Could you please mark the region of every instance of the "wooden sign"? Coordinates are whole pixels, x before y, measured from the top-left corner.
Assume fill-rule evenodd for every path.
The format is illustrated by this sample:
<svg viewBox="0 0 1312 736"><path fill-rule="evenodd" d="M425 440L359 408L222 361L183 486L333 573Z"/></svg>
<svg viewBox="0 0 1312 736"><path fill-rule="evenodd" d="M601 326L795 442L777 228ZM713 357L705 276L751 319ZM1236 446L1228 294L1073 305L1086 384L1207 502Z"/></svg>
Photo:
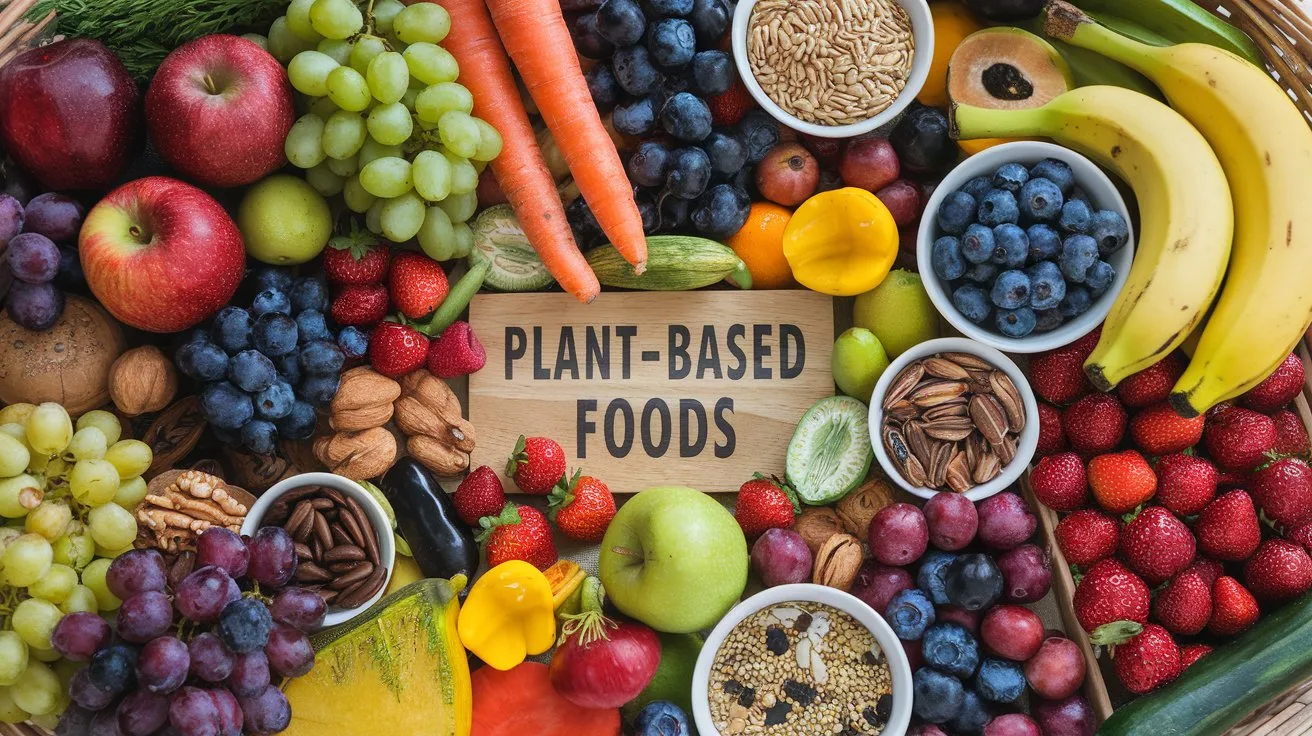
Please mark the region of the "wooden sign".
<svg viewBox="0 0 1312 736"><path fill-rule="evenodd" d="M508 294L475 296L470 308L470 323L487 350L487 366L469 378L469 416L478 433L472 466L487 464L503 474L505 461L520 434L551 436L565 449L570 470L578 468L605 481L614 493L630 493L654 486L682 483L708 492L734 491L755 472L783 474L786 448L797 421L813 403L834 393L830 364L834 332L832 298L808 291L724 291L665 293L604 293L588 306L565 294ZM508 492L516 492L514 484L503 477Z"/></svg>

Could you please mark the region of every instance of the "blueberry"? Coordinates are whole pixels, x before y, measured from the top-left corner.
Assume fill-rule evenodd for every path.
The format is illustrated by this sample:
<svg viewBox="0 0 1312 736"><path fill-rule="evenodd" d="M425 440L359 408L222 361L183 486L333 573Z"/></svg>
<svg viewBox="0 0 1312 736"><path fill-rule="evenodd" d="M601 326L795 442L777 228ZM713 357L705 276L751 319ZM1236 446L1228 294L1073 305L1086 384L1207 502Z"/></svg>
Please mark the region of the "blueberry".
<svg viewBox="0 0 1312 736"><path fill-rule="evenodd" d="M688 142L698 142L704 140L712 131L712 117L708 106L702 99L689 92L681 92L669 98L661 109L660 118L662 128L673 137Z"/></svg>
<svg viewBox="0 0 1312 736"><path fill-rule="evenodd" d="M935 611L933 603L924 591L917 589L907 589L899 592L891 599L885 611L885 618L900 639L911 641L920 639L924 632L935 621Z"/></svg>
<svg viewBox="0 0 1312 736"><path fill-rule="evenodd" d="M177 367L181 373L197 381L213 381L222 379L228 371L228 356L221 347L210 341L193 339L180 347L175 356Z"/></svg>
<svg viewBox="0 0 1312 736"><path fill-rule="evenodd" d="M714 130L702 144L702 148L709 156L713 172L726 175L732 175L742 170L747 165L747 149L741 138L737 135L725 130Z"/></svg>
<svg viewBox="0 0 1312 736"><path fill-rule="evenodd" d="M227 604L220 613L217 629L217 633L230 650L237 654L247 654L261 649L267 644L269 635L273 628L273 621L268 607L257 598L240 598Z"/></svg>
<svg viewBox="0 0 1312 736"><path fill-rule="evenodd" d="M693 10L693 0L643 0L642 6L645 13L650 17L685 17Z"/></svg>
<svg viewBox="0 0 1312 736"><path fill-rule="evenodd" d="M298 329L298 340L301 344L318 339L331 339L331 334L322 311L309 309L299 313L295 318Z"/></svg>
<svg viewBox="0 0 1312 736"><path fill-rule="evenodd" d="M614 51L614 45L600 34L597 28L595 11L579 15L570 26L571 35L576 49L580 55L588 58L601 60L610 58Z"/></svg>
<svg viewBox="0 0 1312 736"><path fill-rule="evenodd" d="M597 9L595 19L596 31L600 36L618 47L632 46L640 40L646 28L646 19L638 3L633 0L607 0Z"/></svg>
<svg viewBox="0 0 1312 736"><path fill-rule="evenodd" d="M347 358L353 360L362 358L366 355L368 346L368 334L355 326L349 326L342 329L337 336L337 343Z"/></svg>
<svg viewBox="0 0 1312 736"><path fill-rule="evenodd" d="M276 357L287 354L295 349L298 341L298 330L296 322L289 316L276 312L263 315L256 319L252 334L253 338L252 342L255 349L270 357Z"/></svg>
<svg viewBox="0 0 1312 736"><path fill-rule="evenodd" d="M1026 679L1020 663L993 657L984 657L980 663L974 686L977 693L986 700L998 703L1012 703L1019 699L1025 691Z"/></svg>
<svg viewBox="0 0 1312 736"><path fill-rule="evenodd" d="M264 314L271 313L291 314L291 302L285 291L274 289L265 289L257 294L252 303L251 312L253 316L257 318Z"/></svg>
<svg viewBox="0 0 1312 736"><path fill-rule="evenodd" d="M119 693L132 688L135 683L135 670L138 657L137 648L127 644L120 643L109 645L96 651L92 656L88 668L88 676L96 687L105 692Z"/></svg>
<svg viewBox="0 0 1312 736"><path fill-rule="evenodd" d="M1057 328L1063 324L1064 320L1059 308L1044 310L1035 310L1036 322L1034 332L1039 333L1048 332Z"/></svg>
<svg viewBox="0 0 1312 736"><path fill-rule="evenodd" d="M691 65L691 78L696 90L704 96L715 96L728 91L737 79L733 60L727 52L717 50L699 51L693 58Z"/></svg>
<svg viewBox="0 0 1312 736"><path fill-rule="evenodd" d="M273 359L280 378L293 385L299 384L301 379L301 372L298 353L294 351L282 356ZM349 327L345 329L353 329Z"/></svg>
<svg viewBox="0 0 1312 736"><path fill-rule="evenodd" d="M307 439L314 435L317 419L314 407L303 401L295 401L289 413L275 422L276 427L283 438L291 440L298 440Z"/></svg>
<svg viewBox="0 0 1312 736"><path fill-rule="evenodd" d="M961 249L963 257L972 264L981 264L988 263L992 257L995 247L994 231L988 227L975 223L973 223L966 227L961 238Z"/></svg>
<svg viewBox="0 0 1312 736"><path fill-rule="evenodd" d="M1114 268L1108 263L1104 261L1097 261L1085 274L1085 284L1089 288L1091 296L1096 299L1106 292L1111 285L1116 275Z"/></svg>
<svg viewBox="0 0 1312 736"><path fill-rule="evenodd" d="M944 723L955 717L961 709L965 697L963 686L957 678L928 667L921 667L913 676L913 696L912 701L913 713L922 720L931 723Z"/></svg>
<svg viewBox="0 0 1312 736"><path fill-rule="evenodd" d="M253 398L255 413L260 418L271 420L279 419L285 416L290 412L295 398L293 388L287 381L279 379L267 388L257 394Z"/></svg>
<svg viewBox="0 0 1312 736"><path fill-rule="evenodd" d="M690 217L692 223L697 232L709 238L723 240L737 233L746 222L750 211L751 200L748 194L738 187L728 184L720 184L713 187L694 202Z"/></svg>
<svg viewBox="0 0 1312 736"><path fill-rule="evenodd" d="M642 142L630 157L626 168L630 181L641 186L658 186L664 182L670 160L669 150L663 145L655 140Z"/></svg>
<svg viewBox="0 0 1312 736"><path fill-rule="evenodd" d="M994 173L991 180L992 186L1016 194L1027 181L1030 175L1024 166L1018 163L1009 163L1001 166Z"/></svg>
<svg viewBox="0 0 1312 736"><path fill-rule="evenodd" d="M1082 201L1092 209L1092 204L1086 192L1081 188L1075 185L1066 196L1067 201Z"/></svg>
<svg viewBox="0 0 1312 736"><path fill-rule="evenodd" d="M340 382L340 376L336 374L316 374L306 376L299 388L299 394L304 400L317 407L323 408L327 406L335 396Z"/></svg>
<svg viewBox="0 0 1312 736"><path fill-rule="evenodd" d="M630 102L619 105L612 111L612 123L617 131L622 134L636 137L645 136L655 130L656 124L656 108L653 100L649 97L640 97Z"/></svg>
<svg viewBox="0 0 1312 736"><path fill-rule="evenodd" d="M634 736L689 736L691 729L687 716L681 708L669 701L659 700L648 703L637 715L634 722Z"/></svg>
<svg viewBox="0 0 1312 736"><path fill-rule="evenodd" d="M1088 234L1092 223L1092 211L1087 202L1073 199L1065 202L1062 207L1058 222L1059 229L1066 234Z"/></svg>
<svg viewBox="0 0 1312 736"><path fill-rule="evenodd" d="M1055 309L1064 297L1066 292L1066 284L1060 269L1051 261L1042 261L1024 270L1031 282L1030 305L1036 310L1048 310Z"/></svg>
<svg viewBox="0 0 1312 736"><path fill-rule="evenodd" d="M966 284L959 287L953 292L952 299L954 307L968 319L977 324L981 323L988 318L992 311L992 306L989 301L988 293L982 288L973 284Z"/></svg>
<svg viewBox="0 0 1312 736"><path fill-rule="evenodd" d="M666 68L681 67L691 62L696 52L696 42L694 29L689 22L681 18L664 18L653 23L648 32L647 47L655 63Z"/></svg>
<svg viewBox="0 0 1312 736"><path fill-rule="evenodd" d="M912 173L931 174L944 170L955 162L959 155L959 149L949 132L949 122L945 113L935 107L919 106L907 112L889 135L889 141L897 154L903 169Z"/></svg>
<svg viewBox="0 0 1312 736"><path fill-rule="evenodd" d="M645 234L650 235L656 233L660 226L660 211L654 195L651 191L639 190L635 195L635 199L643 224L643 230Z"/></svg>
<svg viewBox="0 0 1312 736"><path fill-rule="evenodd" d="M940 229L949 234L958 235L962 234L973 221L976 213L977 201L975 197L963 190L959 190L948 195L943 201L937 213L937 223Z"/></svg>
<svg viewBox="0 0 1312 736"><path fill-rule="evenodd" d="M253 273L255 284L261 289L274 289L282 291L289 290L293 283L292 277L288 269L270 266L263 266L256 269Z"/></svg>
<svg viewBox="0 0 1312 736"><path fill-rule="evenodd" d="M619 86L628 94L637 96L649 94L660 87L663 77L655 67L645 46L637 45L618 49L612 58L611 62L614 75ZM612 2L630 2L630 0L612 0Z"/></svg>
<svg viewBox="0 0 1312 736"><path fill-rule="evenodd" d="M737 126L740 135L746 143L748 154L748 163L754 165L763 160L766 155L780 140L779 126L777 122L761 109L753 109L746 114Z"/></svg>
<svg viewBox="0 0 1312 736"><path fill-rule="evenodd" d="M336 375L340 372L345 360L345 356L342 350L330 339L322 339L308 342L300 348L299 353L300 364L304 372L310 374Z"/></svg>
<svg viewBox="0 0 1312 736"><path fill-rule="evenodd" d="M981 224L991 227L1006 223L1016 223L1019 218L1018 204L1015 195L1004 190L994 189L987 194L980 202L977 211L977 220Z"/></svg>
<svg viewBox="0 0 1312 736"><path fill-rule="evenodd" d="M943 576L944 571L951 562L956 559L956 555L936 550L931 550L922 557L920 569L917 574L916 582L918 587L926 591L935 605L944 605L948 603Z"/></svg>
<svg viewBox="0 0 1312 736"><path fill-rule="evenodd" d="M990 295L992 303L1000 309L1016 309L1029 305L1031 297L1031 281L1025 272L1018 270L1008 270L999 274L992 287Z"/></svg>
<svg viewBox="0 0 1312 736"><path fill-rule="evenodd" d="M950 281L960 278L966 270L966 264L961 253L961 242L954 236L943 236L934 241L931 253L931 259L934 272L941 280Z"/></svg>
<svg viewBox="0 0 1312 736"><path fill-rule="evenodd" d="M1069 165L1057 159L1048 158L1042 160L1029 170L1030 178L1044 178L1056 184L1064 197L1069 194L1074 186L1074 175Z"/></svg>
<svg viewBox="0 0 1312 736"><path fill-rule="evenodd" d="M993 187L992 183L990 178L985 176L976 176L968 181L958 190L971 195L977 201L983 198Z"/></svg>
<svg viewBox="0 0 1312 736"><path fill-rule="evenodd" d="M1059 310L1062 316L1069 319L1076 317L1088 311L1092 304L1092 298L1087 288L1080 285L1068 285L1066 295L1059 306Z"/></svg>
<svg viewBox="0 0 1312 736"><path fill-rule="evenodd" d="M623 93L609 65L599 64L584 74L587 85L594 105L602 116L610 112L619 101Z"/></svg>
<svg viewBox="0 0 1312 736"><path fill-rule="evenodd" d="M566 208L567 221L571 228L579 247L585 251L590 250L606 242L606 237L585 199L579 195Z"/></svg>
<svg viewBox="0 0 1312 736"><path fill-rule="evenodd" d="M949 566L945 574L946 588L951 603L970 611L980 611L993 605L1001 597L1003 586L1003 578L1000 570L989 555L980 553L963 554Z"/></svg>
<svg viewBox="0 0 1312 736"><path fill-rule="evenodd" d="M218 428L235 431L253 418L254 414L253 402L248 394L229 382L217 382L207 385L201 392L201 410L208 422Z"/></svg>
<svg viewBox="0 0 1312 736"><path fill-rule="evenodd" d="M1046 224L1033 224L1025 231L1029 242L1029 254L1027 260L1031 264L1046 260L1052 260L1057 257L1061 249L1061 238L1054 228Z"/></svg>
<svg viewBox="0 0 1312 736"><path fill-rule="evenodd" d="M922 650L926 664L948 674L964 679L973 675L980 661L980 654L978 642L963 625L953 622L939 622L927 629L922 640Z"/></svg>
<svg viewBox="0 0 1312 736"><path fill-rule="evenodd" d="M1056 219L1064 203L1064 199L1057 185L1045 178L1036 178L1028 181L1022 186L1019 195L1019 204L1021 215L1031 221L1048 222Z"/></svg>
<svg viewBox="0 0 1312 736"><path fill-rule="evenodd" d="M666 191L675 197L690 200L697 198L705 191L711 175L711 165L709 157L701 148L688 147L675 150L666 180Z"/></svg>
<svg viewBox="0 0 1312 736"><path fill-rule="evenodd" d="M971 266L963 276L963 278L974 283L984 285L991 285L998 273L997 267L989 263L979 263Z"/></svg>
<svg viewBox="0 0 1312 736"><path fill-rule="evenodd" d="M694 29L698 46L704 48L711 48L718 44L722 35L729 24L732 10L726 0L693 0L693 6L688 18Z"/></svg>
<svg viewBox="0 0 1312 736"><path fill-rule="evenodd" d="M1119 213L1109 210L1098 210L1092 217L1089 234L1097 241L1100 253L1105 258L1127 244L1129 237L1128 225L1125 220Z"/></svg>
<svg viewBox="0 0 1312 736"><path fill-rule="evenodd" d="M301 277L296 280L288 293L294 314L308 310L327 311L329 304L329 296L326 283L321 278L311 277Z"/></svg>
<svg viewBox="0 0 1312 736"><path fill-rule="evenodd" d="M255 350L245 350L232 357L228 373L228 379L239 388L249 393L257 393L271 386L277 377L276 370L271 360L263 354Z"/></svg>
<svg viewBox="0 0 1312 736"><path fill-rule="evenodd" d="M1077 234L1067 237L1063 242L1062 250L1058 258L1058 263L1067 280L1082 283L1085 279L1088 272L1098 260L1099 254L1096 241L1090 236Z"/></svg>
<svg viewBox="0 0 1312 736"><path fill-rule="evenodd" d="M1020 338L1029 335L1037 325L1037 318L1033 310L1029 307L1022 307L1014 310L999 310L996 314L996 323L999 331L1005 336L1013 338Z"/></svg>
<svg viewBox="0 0 1312 736"><path fill-rule="evenodd" d="M260 419L253 419L242 426L240 431L241 443L246 449L255 454L266 456L272 455L276 452L278 435L274 424L268 420Z"/></svg>
<svg viewBox="0 0 1312 736"><path fill-rule="evenodd" d="M993 229L994 249L989 261L996 265L1011 268L1018 268L1024 265L1029 253L1029 247L1028 238L1025 231L1017 225L1010 223L1005 223Z"/></svg>
<svg viewBox="0 0 1312 736"><path fill-rule="evenodd" d="M978 694L971 690L965 690L962 705L957 715L948 724L948 730L955 734L980 734L993 717L986 707Z"/></svg>

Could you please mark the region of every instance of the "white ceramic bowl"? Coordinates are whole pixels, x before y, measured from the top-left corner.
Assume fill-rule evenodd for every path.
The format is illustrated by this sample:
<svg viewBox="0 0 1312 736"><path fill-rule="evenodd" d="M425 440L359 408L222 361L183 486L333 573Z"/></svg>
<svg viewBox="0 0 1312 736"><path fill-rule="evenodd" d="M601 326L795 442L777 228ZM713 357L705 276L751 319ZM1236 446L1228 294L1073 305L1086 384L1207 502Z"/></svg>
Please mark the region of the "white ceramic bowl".
<svg viewBox="0 0 1312 736"><path fill-rule="evenodd" d="M380 560L387 570L387 579L377 593L358 607L347 609L329 606L324 623L325 628L345 623L370 607L383 596L394 570L396 550L389 521L385 511L374 497L357 483L338 475L324 472L302 473L282 480L263 493L249 511L241 529L241 535L253 535L261 526L262 519L272 504L290 490L310 485L325 486L336 490L356 500L361 505L369 519L377 540Z"/></svg>
<svg viewBox="0 0 1312 736"><path fill-rule="evenodd" d="M1026 377L1013 361L998 350L973 340L962 338L940 338L919 344L903 353L884 371L876 385L870 400L869 425L872 444L877 459L887 476L908 492L925 499L931 498L941 491L913 486L904 479L893 459L889 456L882 440L883 399L890 385L906 366L913 362L939 353L954 352L968 353L987 361L1003 372L1012 380L1021 396L1025 411L1025 426L1018 438L1016 457L994 479L974 487L963 495L971 501L977 501L996 494L1014 484L1026 469L1036 450L1039 436L1039 422L1036 398Z"/></svg>
<svg viewBox="0 0 1312 736"><path fill-rule="evenodd" d="M964 160L945 177L929 199L919 226L916 249L926 290L939 312L960 332L987 345L1012 353L1035 353L1053 349L1070 343L1089 333L1104 320L1117 296L1127 281L1134 254L1135 235L1126 202L1109 177L1094 162L1071 150L1051 143L1035 141L1016 141L989 148ZM1020 163L1030 167L1046 157L1064 161L1071 167L1076 184L1086 193L1094 209L1110 209L1120 214L1130 227L1129 242L1107 260L1117 273L1110 288L1093 302L1089 310L1075 319L1068 320L1056 329L1045 333L1034 333L1022 338L1009 338L994 330L991 320L980 326L968 319L956 309L944 284L932 270L932 243L941 235L935 215L945 198L976 176L990 175L1000 166L1007 163Z"/></svg>
<svg viewBox="0 0 1312 736"><path fill-rule="evenodd" d="M918 94L928 77L933 57L934 27L927 0L896 0L907 12L911 22L914 47L911 66L905 87L889 107L869 119L852 124L835 126L821 125L802 121L784 110L767 95L753 75L748 57L747 40L750 22L757 0L738 0L734 14L731 33L732 51L740 77L750 94L765 111L782 124L797 131L817 137L830 138L847 138L866 134L892 121L908 107Z"/></svg>
<svg viewBox="0 0 1312 736"><path fill-rule="evenodd" d="M903 736L909 726L913 696L912 673L900 641L882 617L863 601L839 589L813 584L793 584L770 588L739 603L726 614L708 636L699 654L693 675L692 690L693 715L697 731L704 736L722 736L713 723L708 700L708 688L711 668L718 649L735 626L748 617L768 607L794 601L824 604L849 614L870 631L885 655L892 678L893 709L882 734L886 736Z"/></svg>

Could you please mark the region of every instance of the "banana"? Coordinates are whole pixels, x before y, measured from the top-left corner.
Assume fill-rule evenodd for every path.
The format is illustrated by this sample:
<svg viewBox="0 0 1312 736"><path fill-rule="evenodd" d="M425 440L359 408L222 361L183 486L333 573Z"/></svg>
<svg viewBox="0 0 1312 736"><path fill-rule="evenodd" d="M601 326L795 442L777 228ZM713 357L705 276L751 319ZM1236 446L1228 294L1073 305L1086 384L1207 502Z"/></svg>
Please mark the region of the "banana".
<svg viewBox="0 0 1312 736"><path fill-rule="evenodd" d="M1204 329L1187 370L1176 385L1170 399L1178 412L1193 417L1223 400L1240 395L1269 375L1295 346L1312 320L1312 292L1306 281L1312 270L1312 209L1307 206L1305 180L1312 167L1312 129L1284 91L1267 74L1233 53L1205 44L1187 43L1163 48L1142 44L1097 24L1066 3L1056 1L1049 10L1049 29L1079 46L1094 50L1135 68L1156 82L1172 105L1194 124L1213 147L1230 182L1235 204L1235 239L1225 287Z"/></svg>
<svg viewBox="0 0 1312 736"><path fill-rule="evenodd" d="M1066 62L1071 72L1075 87L1098 85L1113 85L1140 92L1164 101L1162 95L1146 77L1134 70L1097 53L1049 38L1048 40ZM1044 36L1044 19L1041 15L1033 19L1016 25L1037 35ZM1149 35L1150 31L1142 30L1142 34Z"/></svg>
<svg viewBox="0 0 1312 736"><path fill-rule="evenodd" d="M1240 29L1214 15L1193 0L1073 0L1073 4L1091 14L1105 14L1122 18L1174 43L1196 42L1220 47L1239 55L1261 70L1263 65L1261 54L1256 44ZM1146 43L1154 43L1149 38L1141 37L1125 28L1118 28L1113 24L1107 24L1121 32Z"/></svg>
<svg viewBox="0 0 1312 736"><path fill-rule="evenodd" d="M1192 332L1217 293L1227 263L1233 228L1233 209L1230 191L1218 159L1198 131L1176 111L1142 94L1117 87L1092 85L1064 93L1041 107L1021 110L990 110L955 104L952 111L953 130L960 138L1044 135L1083 153L1119 174L1135 191L1142 223L1134 261L1125 287L1117 297L1106 320L1100 340L1085 366L1094 385L1107 391L1124 378L1151 365L1175 349Z"/></svg>

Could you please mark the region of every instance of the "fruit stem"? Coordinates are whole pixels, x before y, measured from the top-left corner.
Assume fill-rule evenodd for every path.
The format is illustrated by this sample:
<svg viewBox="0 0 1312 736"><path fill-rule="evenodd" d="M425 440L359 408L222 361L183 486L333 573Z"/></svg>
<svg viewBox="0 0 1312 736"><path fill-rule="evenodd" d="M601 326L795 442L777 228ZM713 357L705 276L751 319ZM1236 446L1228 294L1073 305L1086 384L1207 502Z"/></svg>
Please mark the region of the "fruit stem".
<svg viewBox="0 0 1312 736"><path fill-rule="evenodd" d="M609 639L606 629L618 629L618 624L605 617L600 611L592 610L577 614L567 614L563 616L564 622L561 628L561 642L571 636L577 635L578 644L585 647L596 641Z"/></svg>
<svg viewBox="0 0 1312 736"><path fill-rule="evenodd" d="M612 548L612 553L635 559L643 559L643 554L639 551L617 546Z"/></svg>
<svg viewBox="0 0 1312 736"><path fill-rule="evenodd" d="M961 104L954 101L951 105L949 117L951 137L955 140L1000 137L1005 138L1029 136L1042 133L1044 107L1016 110L990 109Z"/></svg>
<svg viewBox="0 0 1312 736"><path fill-rule="evenodd" d="M1044 33L1049 36L1098 53L1140 71L1150 70L1154 65L1157 48L1128 37L1100 24L1094 19L1064 0L1056 0L1048 8L1044 26Z"/></svg>

